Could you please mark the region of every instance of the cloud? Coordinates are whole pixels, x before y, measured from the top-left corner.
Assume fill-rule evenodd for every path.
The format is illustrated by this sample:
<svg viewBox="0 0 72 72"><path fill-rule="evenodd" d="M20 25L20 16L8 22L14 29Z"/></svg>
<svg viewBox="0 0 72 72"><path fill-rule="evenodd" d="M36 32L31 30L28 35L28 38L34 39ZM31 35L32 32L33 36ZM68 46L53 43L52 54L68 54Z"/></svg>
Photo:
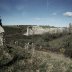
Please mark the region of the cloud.
<svg viewBox="0 0 72 72"><path fill-rule="evenodd" d="M72 17L72 12L65 12L63 15L65 16Z"/></svg>

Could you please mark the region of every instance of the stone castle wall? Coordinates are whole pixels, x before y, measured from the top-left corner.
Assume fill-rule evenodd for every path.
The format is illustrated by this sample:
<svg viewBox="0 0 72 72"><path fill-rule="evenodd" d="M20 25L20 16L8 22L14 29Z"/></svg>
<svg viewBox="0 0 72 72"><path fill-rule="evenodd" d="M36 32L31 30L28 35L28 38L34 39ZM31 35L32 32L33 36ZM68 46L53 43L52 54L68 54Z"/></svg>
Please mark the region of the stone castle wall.
<svg viewBox="0 0 72 72"><path fill-rule="evenodd" d="M33 26L30 28L31 27L27 27L27 32L23 35L33 35L34 33L34 35L47 33L52 33L50 34L56 33L69 32L71 32L72 34L72 25L68 27L59 27L49 28L45 28L38 26Z"/></svg>

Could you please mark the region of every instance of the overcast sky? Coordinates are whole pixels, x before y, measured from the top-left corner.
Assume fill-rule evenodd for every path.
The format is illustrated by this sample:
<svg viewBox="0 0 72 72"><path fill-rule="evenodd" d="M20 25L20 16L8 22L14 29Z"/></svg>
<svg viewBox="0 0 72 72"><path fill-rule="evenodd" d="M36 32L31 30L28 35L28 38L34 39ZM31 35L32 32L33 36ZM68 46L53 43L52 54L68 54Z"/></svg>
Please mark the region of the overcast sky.
<svg viewBox="0 0 72 72"><path fill-rule="evenodd" d="M0 0L0 15L2 18L3 25L24 25L28 24L35 25L44 25L59 26L68 26L69 23L72 22L72 0Z"/></svg>

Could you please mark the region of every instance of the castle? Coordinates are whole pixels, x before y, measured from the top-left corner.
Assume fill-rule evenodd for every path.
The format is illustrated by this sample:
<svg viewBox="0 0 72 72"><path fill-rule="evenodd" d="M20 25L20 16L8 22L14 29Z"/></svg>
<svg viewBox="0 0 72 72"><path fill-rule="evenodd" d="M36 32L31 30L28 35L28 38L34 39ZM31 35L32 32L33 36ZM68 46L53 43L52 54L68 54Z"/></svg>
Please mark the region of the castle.
<svg viewBox="0 0 72 72"><path fill-rule="evenodd" d="M51 33L49 34L58 33L66 32L70 33L68 32L72 33L72 24L70 22L69 27L54 27L44 28L40 26L28 26L27 28L27 32L23 34L27 36L32 35L40 35L46 33Z"/></svg>

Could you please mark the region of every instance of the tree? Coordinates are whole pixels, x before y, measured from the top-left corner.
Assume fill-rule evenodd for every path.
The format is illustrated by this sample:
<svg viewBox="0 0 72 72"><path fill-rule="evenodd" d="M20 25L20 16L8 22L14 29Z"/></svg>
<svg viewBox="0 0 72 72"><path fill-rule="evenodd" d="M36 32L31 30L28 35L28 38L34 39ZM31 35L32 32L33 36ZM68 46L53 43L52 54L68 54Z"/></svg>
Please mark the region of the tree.
<svg viewBox="0 0 72 72"><path fill-rule="evenodd" d="M0 26L2 26L2 20L0 15Z"/></svg>
<svg viewBox="0 0 72 72"><path fill-rule="evenodd" d="M72 33L72 23L69 23L69 33Z"/></svg>

